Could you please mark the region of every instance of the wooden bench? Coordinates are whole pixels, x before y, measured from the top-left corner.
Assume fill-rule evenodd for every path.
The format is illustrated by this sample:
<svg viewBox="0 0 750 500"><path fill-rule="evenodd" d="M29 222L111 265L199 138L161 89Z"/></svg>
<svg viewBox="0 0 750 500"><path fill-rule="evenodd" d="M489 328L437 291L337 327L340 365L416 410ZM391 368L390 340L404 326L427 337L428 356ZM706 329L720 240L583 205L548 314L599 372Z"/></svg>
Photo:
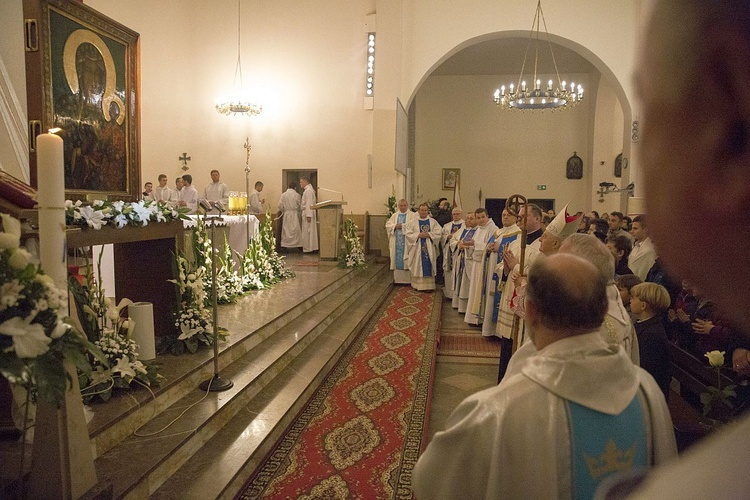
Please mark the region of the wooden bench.
<svg viewBox="0 0 750 500"><path fill-rule="evenodd" d="M671 360L672 376L679 384L679 392L672 391L668 403L680 452L705 436L710 431L702 422L702 406L700 402L700 394L710 387L716 387L718 380L716 370L691 353L674 344L670 343L669 347ZM732 378L722 372L721 377L722 388L735 383Z"/></svg>

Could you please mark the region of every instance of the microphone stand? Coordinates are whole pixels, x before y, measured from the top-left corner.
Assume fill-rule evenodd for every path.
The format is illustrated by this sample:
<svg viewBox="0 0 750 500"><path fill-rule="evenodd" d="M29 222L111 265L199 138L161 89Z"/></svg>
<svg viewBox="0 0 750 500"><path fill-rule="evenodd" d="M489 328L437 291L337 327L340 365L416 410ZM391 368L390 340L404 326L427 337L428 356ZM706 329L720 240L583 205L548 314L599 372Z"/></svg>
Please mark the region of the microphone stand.
<svg viewBox="0 0 750 500"><path fill-rule="evenodd" d="M216 254L215 233L216 223L225 221L221 215L224 207L218 202L215 206L219 212L219 216L204 217L204 222L211 224L211 244L212 250L211 257L212 279L212 306L213 336L213 356L214 372L211 378L202 382L199 386L203 391L218 392L230 389L234 385L231 380L221 378L219 374L218 351L218 306L216 276Z"/></svg>

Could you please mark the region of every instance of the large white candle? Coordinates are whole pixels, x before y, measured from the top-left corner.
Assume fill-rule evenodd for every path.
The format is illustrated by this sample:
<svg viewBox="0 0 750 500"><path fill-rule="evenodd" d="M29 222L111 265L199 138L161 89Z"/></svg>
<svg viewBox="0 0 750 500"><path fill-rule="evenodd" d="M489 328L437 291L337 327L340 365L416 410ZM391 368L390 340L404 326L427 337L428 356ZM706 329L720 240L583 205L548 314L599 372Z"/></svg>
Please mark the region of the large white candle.
<svg viewBox="0 0 750 500"><path fill-rule="evenodd" d="M37 135L37 166L40 248L40 255L42 268L55 282L58 287L63 290L67 290L67 272L66 259L67 251L65 237L65 217L64 204L65 200L63 150L63 138L51 133Z"/></svg>

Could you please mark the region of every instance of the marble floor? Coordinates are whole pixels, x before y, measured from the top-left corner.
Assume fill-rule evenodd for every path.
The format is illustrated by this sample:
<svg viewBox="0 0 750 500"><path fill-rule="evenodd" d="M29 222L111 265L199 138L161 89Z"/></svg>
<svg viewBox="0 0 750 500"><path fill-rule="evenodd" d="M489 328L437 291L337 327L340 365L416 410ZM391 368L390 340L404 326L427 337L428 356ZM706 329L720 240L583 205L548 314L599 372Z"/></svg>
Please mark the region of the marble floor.
<svg viewBox="0 0 750 500"><path fill-rule="evenodd" d="M458 404L466 397L483 389L494 386L497 382L498 361L485 358L455 357L438 356L435 369L429 426L429 439L438 431L442 430L448 417ZM444 300L442 311L441 327L454 330L459 329L481 335L480 329L468 326L463 320L463 315L452 308L449 300Z"/></svg>

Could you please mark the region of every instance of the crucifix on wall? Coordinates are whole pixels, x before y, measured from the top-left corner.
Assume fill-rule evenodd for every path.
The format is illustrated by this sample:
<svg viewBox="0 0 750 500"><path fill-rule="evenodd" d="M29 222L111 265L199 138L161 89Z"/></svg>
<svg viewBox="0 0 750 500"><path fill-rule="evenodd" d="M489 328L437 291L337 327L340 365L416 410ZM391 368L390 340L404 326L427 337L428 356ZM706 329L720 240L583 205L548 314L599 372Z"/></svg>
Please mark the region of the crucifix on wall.
<svg viewBox="0 0 750 500"><path fill-rule="evenodd" d="M182 170L186 172L189 168L186 163L192 159L189 155L188 157L186 152L185 152L177 159L183 162Z"/></svg>

